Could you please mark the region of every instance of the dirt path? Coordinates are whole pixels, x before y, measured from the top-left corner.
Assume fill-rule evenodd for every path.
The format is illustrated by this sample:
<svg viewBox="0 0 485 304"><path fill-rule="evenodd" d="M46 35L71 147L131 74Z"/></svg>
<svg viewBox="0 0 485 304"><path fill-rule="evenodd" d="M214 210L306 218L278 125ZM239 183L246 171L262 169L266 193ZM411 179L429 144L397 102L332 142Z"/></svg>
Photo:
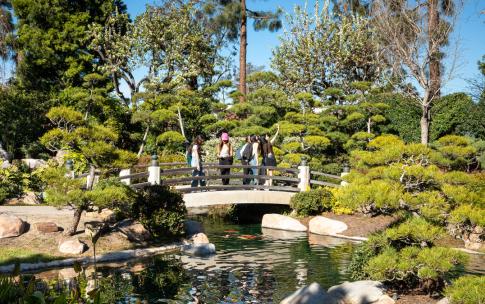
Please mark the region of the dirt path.
<svg viewBox="0 0 485 304"><path fill-rule="evenodd" d="M5 264L9 262L8 252L11 252L12 259L22 256L19 260L36 258L42 260L71 256L59 252L58 247L61 242L69 238L78 238L88 245L89 249L81 255L75 256L89 256L93 254L93 247L89 237L84 234L84 226L85 222L99 220L95 213L83 214L80 222L78 226L78 233L72 237L65 236L62 231L58 232L44 234L37 232L33 225L37 222L53 222L64 229L67 229L71 224L74 211L69 209L59 209L49 206L0 206L0 213L8 213L17 216L31 225L27 232L17 237L0 239L0 247L4 253L3 260L0 262ZM128 241L120 232L115 232L100 237L96 245L96 251L100 254L112 251L128 249L133 248L133 244Z"/></svg>

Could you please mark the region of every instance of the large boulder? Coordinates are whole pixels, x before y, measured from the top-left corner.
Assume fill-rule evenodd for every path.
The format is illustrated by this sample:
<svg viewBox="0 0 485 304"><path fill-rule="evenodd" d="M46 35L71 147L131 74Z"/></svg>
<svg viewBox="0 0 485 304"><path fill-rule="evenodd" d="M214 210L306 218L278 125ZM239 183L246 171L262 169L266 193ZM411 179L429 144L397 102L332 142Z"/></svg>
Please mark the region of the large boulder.
<svg viewBox="0 0 485 304"><path fill-rule="evenodd" d="M343 222L331 219L321 216L316 216L309 221L309 232L322 235L337 235L342 232L348 229L348 226Z"/></svg>
<svg viewBox="0 0 485 304"><path fill-rule="evenodd" d="M301 223L297 220L288 216L277 214L264 214L262 221L262 227L276 229L292 231L297 231L304 232L308 229Z"/></svg>
<svg viewBox="0 0 485 304"><path fill-rule="evenodd" d="M116 220L116 214L111 210L106 208L99 211L86 212L85 216L89 219L98 220L103 221L101 222L114 223Z"/></svg>
<svg viewBox="0 0 485 304"><path fill-rule="evenodd" d="M321 286L317 283L313 283L308 286L303 287L281 301L280 304L337 304L334 299L327 294Z"/></svg>
<svg viewBox="0 0 485 304"><path fill-rule="evenodd" d="M203 233L199 233L195 234L190 237L190 242L191 240L193 244L208 244L210 243L208 237Z"/></svg>
<svg viewBox="0 0 485 304"><path fill-rule="evenodd" d="M27 192L20 197L18 198L13 198L8 200L5 204L6 205L35 205L42 204L42 201L40 197L33 192Z"/></svg>
<svg viewBox="0 0 485 304"><path fill-rule="evenodd" d="M87 248L86 244L85 244L77 239L69 239L71 240L66 240L62 242L59 246L59 250L61 253L68 254L82 254Z"/></svg>
<svg viewBox="0 0 485 304"><path fill-rule="evenodd" d="M152 237L151 236L148 230L140 223L135 221L129 220L124 220L118 224L117 227L120 232L127 237L130 241L139 242L143 242L148 240Z"/></svg>
<svg viewBox="0 0 485 304"><path fill-rule="evenodd" d="M185 231L188 236L203 232L204 232L204 230L201 222L190 220L186 220L184 223L184 227Z"/></svg>
<svg viewBox="0 0 485 304"><path fill-rule="evenodd" d="M338 301L348 304L383 304L394 303L394 301L385 294L385 288L383 284L378 281L364 280L365 281L345 282L339 285L334 286L328 289L328 294L333 298Z"/></svg>
<svg viewBox="0 0 485 304"><path fill-rule="evenodd" d="M0 216L0 238L16 237L24 233L28 229L28 224L18 217L17 216L5 213L1 213Z"/></svg>
<svg viewBox="0 0 485 304"><path fill-rule="evenodd" d="M52 222L38 222L33 224L34 227L37 232L45 234L46 233L52 233L57 232L60 230L60 226L59 228L56 223Z"/></svg>

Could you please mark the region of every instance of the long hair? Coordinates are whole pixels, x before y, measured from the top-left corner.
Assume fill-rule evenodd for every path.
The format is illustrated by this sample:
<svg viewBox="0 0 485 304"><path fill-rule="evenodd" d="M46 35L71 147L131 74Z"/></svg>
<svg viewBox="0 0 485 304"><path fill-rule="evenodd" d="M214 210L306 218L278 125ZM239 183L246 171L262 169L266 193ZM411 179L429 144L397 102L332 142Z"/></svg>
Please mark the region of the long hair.
<svg viewBox="0 0 485 304"><path fill-rule="evenodd" d="M191 145L190 146L190 151L192 151L194 145L197 145L197 152L200 156L201 150L201 146L203 142L203 139L201 135L197 135L194 139Z"/></svg>

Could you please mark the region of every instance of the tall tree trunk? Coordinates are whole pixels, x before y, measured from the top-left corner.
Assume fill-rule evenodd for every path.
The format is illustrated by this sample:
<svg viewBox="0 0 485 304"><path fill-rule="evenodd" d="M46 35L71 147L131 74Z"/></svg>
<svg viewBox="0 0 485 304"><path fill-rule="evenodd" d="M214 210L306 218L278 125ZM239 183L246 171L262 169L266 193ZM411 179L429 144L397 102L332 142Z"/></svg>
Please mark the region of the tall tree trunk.
<svg viewBox="0 0 485 304"><path fill-rule="evenodd" d="M367 123L367 133L370 134L371 134L371 119L369 116Z"/></svg>
<svg viewBox="0 0 485 304"><path fill-rule="evenodd" d="M241 15L240 38L240 57L239 86L239 90L241 94L240 98L240 102L244 102L246 98L246 64L247 42L247 23L246 0L241 0Z"/></svg>
<svg viewBox="0 0 485 304"><path fill-rule="evenodd" d="M71 225L67 231L66 234L70 236L74 235L76 233L78 224L79 224L83 210L81 207L79 207L74 211L73 221Z"/></svg>
<svg viewBox="0 0 485 304"><path fill-rule="evenodd" d="M147 137L149 130L149 126L147 126L145 130L144 137L143 135L142 143L138 152L137 157L140 158L143 152Z"/></svg>
<svg viewBox="0 0 485 304"><path fill-rule="evenodd" d="M429 73L430 81L430 99L433 100L440 97L441 79L440 62L441 64L440 44L439 46L437 41L441 39L439 31L439 19L440 19L438 7L438 0L428 0L428 46L430 53Z"/></svg>
<svg viewBox="0 0 485 304"><path fill-rule="evenodd" d="M421 143L425 145L429 144L429 135L430 115L430 109L429 105L423 105L422 108L422 116L420 121L421 133Z"/></svg>

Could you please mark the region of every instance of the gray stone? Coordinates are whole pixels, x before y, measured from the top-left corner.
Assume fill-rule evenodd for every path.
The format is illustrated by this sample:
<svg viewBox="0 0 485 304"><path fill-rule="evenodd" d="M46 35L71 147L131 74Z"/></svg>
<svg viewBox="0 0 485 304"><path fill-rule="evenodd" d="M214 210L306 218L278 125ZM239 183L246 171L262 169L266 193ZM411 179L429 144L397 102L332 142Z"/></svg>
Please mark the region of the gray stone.
<svg viewBox="0 0 485 304"><path fill-rule="evenodd" d="M61 253L68 254L82 254L87 248L86 244L83 244L85 243L79 241L79 239L71 239L69 240L63 241L59 246L59 250Z"/></svg>
<svg viewBox="0 0 485 304"><path fill-rule="evenodd" d="M262 221L262 227L276 229L292 231L298 231L303 232L307 231L307 228L297 220L288 216L277 214L264 214Z"/></svg>
<svg viewBox="0 0 485 304"><path fill-rule="evenodd" d="M18 217L17 216L5 213L1 213L0 216L0 238L16 237L24 233L28 229L28 224Z"/></svg>
<svg viewBox="0 0 485 304"><path fill-rule="evenodd" d="M188 236L199 233L204 232L204 230L202 225L200 222L191 220L186 220L184 223L184 227L185 231Z"/></svg>
<svg viewBox="0 0 485 304"><path fill-rule="evenodd" d="M11 165L9 161L7 160L0 160L0 168L2 169L6 169L10 167Z"/></svg>
<svg viewBox="0 0 485 304"><path fill-rule="evenodd" d="M374 304L394 304L395 302L392 298L387 295L382 295L384 296L381 296L377 302L371 303Z"/></svg>
<svg viewBox="0 0 485 304"><path fill-rule="evenodd" d="M140 223L135 221L129 220L124 220L118 224L118 230L123 234L131 241L137 242L141 242L149 240L151 236L148 230Z"/></svg>
<svg viewBox="0 0 485 304"><path fill-rule="evenodd" d="M182 252L186 253L187 254L202 257L212 255L216 253L216 249L214 244L210 243L206 244L194 244L184 245L182 248Z"/></svg>
<svg viewBox="0 0 485 304"><path fill-rule="evenodd" d="M22 159L22 162L27 165L30 169L34 169L39 168L46 166L46 161L41 159L34 159L28 158L26 159Z"/></svg>
<svg viewBox="0 0 485 304"><path fill-rule="evenodd" d="M33 224L33 227L34 225L36 231L40 233L52 233L57 232L61 229L53 222L38 222Z"/></svg>
<svg viewBox="0 0 485 304"><path fill-rule="evenodd" d="M449 304L449 299L445 297L445 298L440 299L436 304Z"/></svg>
<svg viewBox="0 0 485 304"><path fill-rule="evenodd" d="M210 243L208 237L203 233L198 233L193 235L192 235L190 239L193 243L194 244L208 244Z"/></svg>
<svg viewBox="0 0 485 304"><path fill-rule="evenodd" d="M321 216L316 216L310 220L309 225L309 232L322 235L337 235L342 232L348 229L348 226L343 222L331 219Z"/></svg>
<svg viewBox="0 0 485 304"><path fill-rule="evenodd" d="M314 282L308 286L303 287L296 291L292 294L281 301L280 304L337 304L334 298L330 297L319 284Z"/></svg>
<svg viewBox="0 0 485 304"><path fill-rule="evenodd" d="M381 282L377 281L363 280L365 281L345 282L339 285L334 286L328 289L328 294L332 296L335 299L343 302L347 304L368 304L376 302L380 300L385 294L385 287Z"/></svg>

